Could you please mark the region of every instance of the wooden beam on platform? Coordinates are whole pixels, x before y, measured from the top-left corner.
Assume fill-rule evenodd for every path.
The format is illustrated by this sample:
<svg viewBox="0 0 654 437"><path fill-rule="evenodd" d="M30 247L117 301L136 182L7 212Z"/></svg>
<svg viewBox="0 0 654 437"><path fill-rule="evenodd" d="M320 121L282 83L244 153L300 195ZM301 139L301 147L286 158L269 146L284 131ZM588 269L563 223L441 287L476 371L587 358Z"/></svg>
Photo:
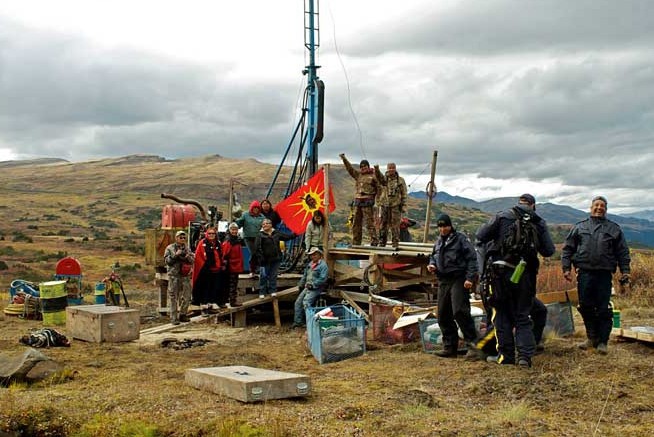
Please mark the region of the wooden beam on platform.
<svg viewBox="0 0 654 437"><path fill-rule="evenodd" d="M348 294L348 293L343 290L340 290L340 296L345 300L369 323L371 323L370 319L368 315Z"/></svg>

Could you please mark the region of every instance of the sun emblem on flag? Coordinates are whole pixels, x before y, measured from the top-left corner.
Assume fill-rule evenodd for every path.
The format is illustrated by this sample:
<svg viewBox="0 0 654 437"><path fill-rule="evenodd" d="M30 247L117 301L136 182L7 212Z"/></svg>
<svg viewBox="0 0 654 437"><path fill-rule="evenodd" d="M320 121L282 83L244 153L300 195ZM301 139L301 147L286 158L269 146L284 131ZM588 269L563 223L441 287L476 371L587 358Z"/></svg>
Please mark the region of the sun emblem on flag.
<svg viewBox="0 0 654 437"><path fill-rule="evenodd" d="M292 208L296 209L293 215L295 217L303 214L302 220L303 222L312 216L313 212L323 208L323 202L324 190L319 192L314 190L312 186L306 186L306 191L304 191L297 196L297 201L288 205Z"/></svg>

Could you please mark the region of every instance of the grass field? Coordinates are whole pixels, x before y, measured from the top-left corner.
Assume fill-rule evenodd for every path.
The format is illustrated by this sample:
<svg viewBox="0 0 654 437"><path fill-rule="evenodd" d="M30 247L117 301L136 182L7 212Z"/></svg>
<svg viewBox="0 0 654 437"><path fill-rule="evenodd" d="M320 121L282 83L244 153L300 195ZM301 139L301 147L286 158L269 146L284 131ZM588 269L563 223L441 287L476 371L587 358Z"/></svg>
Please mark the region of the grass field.
<svg viewBox="0 0 654 437"><path fill-rule="evenodd" d="M291 321L288 311L283 312L283 328L275 328L270 309L250 315L248 328L232 328L225 323L201 323L183 326L165 335L149 335L128 343L88 343L74 339L71 347L40 350L65 368L54 377L32 385L16 383L0 389L0 436L487 436L648 436L654 422L654 397L651 393L651 379L654 374L654 350L651 345L612 339L608 357L576 349L575 343L584 338L582 324L575 311L576 334L569 338L547 338L545 353L536 357L530 371L458 359L442 359L422 352L421 344L387 345L369 338L367 354L341 362L319 365L308 350L304 333L287 329ZM171 162L131 159L119 164L114 160L47 166L43 168L14 168L0 176L5 189L0 195L0 262L0 309L9 301L5 291L14 278L38 281L51 279L56 262L64 255L81 260L87 290L109 273L117 260L132 307L140 310L142 329L166 322L156 313L157 295L152 269L143 262L143 229L157 224L164 201L157 196L164 190L208 204L224 204L226 191L206 182L215 173L222 185L232 177L268 177L272 169L266 166L243 170L248 163L215 158ZM249 404L194 389L183 383L186 368L243 365L309 375L314 388L310 397ZM624 326L654 325L654 256L648 251L633 251L632 287L616 290L614 305L620 309ZM43 327L42 322L0 315L0 352L14 354L26 350L17 340L31 330ZM573 287L562 279L558 260L544 261L538 284L540 292ZM159 347L163 337L209 339L207 345L180 350ZM472 229L486 219L486 215L476 213L467 219ZM348 196L350 181L341 185L337 200ZM183 173L180 185L168 181ZM417 212L425 206L411 204Z"/></svg>

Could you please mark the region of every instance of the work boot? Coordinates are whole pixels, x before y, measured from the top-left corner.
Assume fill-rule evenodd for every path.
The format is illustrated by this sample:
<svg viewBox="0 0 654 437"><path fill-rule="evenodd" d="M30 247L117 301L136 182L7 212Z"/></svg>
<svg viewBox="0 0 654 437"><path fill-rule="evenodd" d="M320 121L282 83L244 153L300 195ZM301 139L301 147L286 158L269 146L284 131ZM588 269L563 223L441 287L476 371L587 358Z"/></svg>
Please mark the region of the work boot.
<svg viewBox="0 0 654 437"><path fill-rule="evenodd" d="M445 358L456 358L457 356L457 350L455 349L444 348L435 352L435 355Z"/></svg>
<svg viewBox="0 0 654 437"><path fill-rule="evenodd" d="M491 355L486 357L486 361L490 363L492 363L504 365L511 365L515 364L514 360L508 360L504 358L501 362L500 360L500 356L498 355Z"/></svg>
<svg viewBox="0 0 654 437"><path fill-rule="evenodd" d="M608 348L606 343L599 343L597 346L597 352L602 355L606 355L608 352Z"/></svg>
<svg viewBox="0 0 654 437"><path fill-rule="evenodd" d="M467 361L480 361L484 359L484 354L483 352L472 345L471 344L468 348L467 352L464 358Z"/></svg>
<svg viewBox="0 0 654 437"><path fill-rule="evenodd" d="M590 339L588 339L583 342L577 344L577 347L582 350L586 350L592 348L596 347L595 346L594 342Z"/></svg>

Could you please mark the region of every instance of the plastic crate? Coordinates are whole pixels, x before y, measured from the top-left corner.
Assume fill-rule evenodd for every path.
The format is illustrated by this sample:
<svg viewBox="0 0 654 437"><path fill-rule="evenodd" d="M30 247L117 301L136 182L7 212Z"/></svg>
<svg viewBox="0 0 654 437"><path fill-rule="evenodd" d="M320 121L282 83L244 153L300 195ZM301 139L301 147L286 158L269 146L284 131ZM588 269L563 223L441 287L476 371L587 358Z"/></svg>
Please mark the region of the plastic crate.
<svg viewBox="0 0 654 437"><path fill-rule="evenodd" d="M433 325L437 325L439 319L433 318L419 320L419 327L421 342L422 340L423 351L427 353L433 353L440 348L442 341L442 334L439 328L435 330Z"/></svg>
<svg viewBox="0 0 654 437"><path fill-rule="evenodd" d="M311 307L306 309L307 333L309 347L313 355L320 364L339 361L362 355L366 352L365 338L366 334L365 319L348 306L342 305L329 306L337 319L321 319L315 317L316 313L327 307Z"/></svg>
<svg viewBox="0 0 654 437"><path fill-rule="evenodd" d="M562 337L574 334L575 329L571 302L567 302L559 303L558 302L552 303L546 305L547 311L547 318L546 325L544 329L544 336L555 334L557 336Z"/></svg>

